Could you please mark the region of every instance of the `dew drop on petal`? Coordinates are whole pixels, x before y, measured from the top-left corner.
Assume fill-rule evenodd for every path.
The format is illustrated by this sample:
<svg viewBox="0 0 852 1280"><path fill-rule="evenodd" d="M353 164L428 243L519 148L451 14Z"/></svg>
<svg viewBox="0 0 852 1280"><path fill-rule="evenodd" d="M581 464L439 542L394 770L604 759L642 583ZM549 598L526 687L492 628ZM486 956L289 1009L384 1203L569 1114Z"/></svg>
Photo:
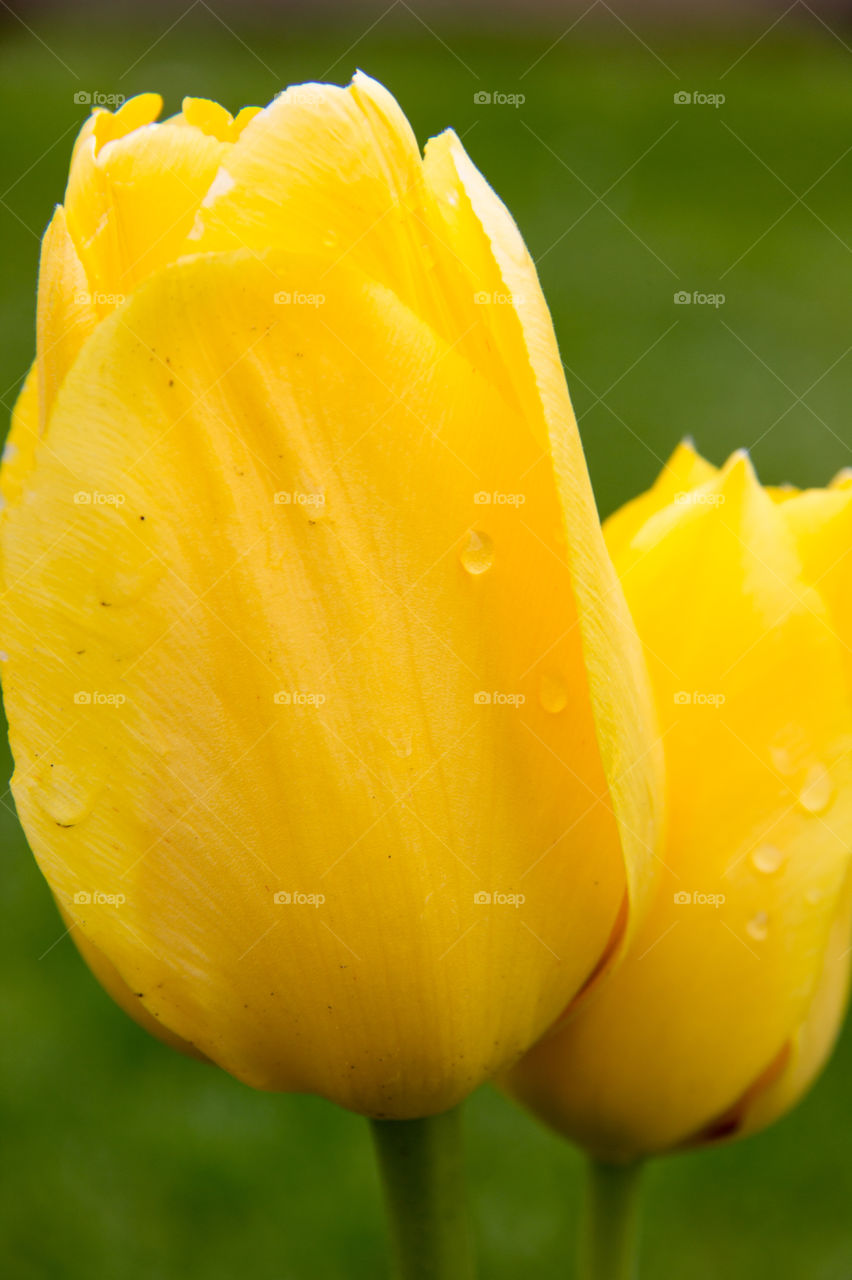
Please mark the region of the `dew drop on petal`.
<svg viewBox="0 0 852 1280"><path fill-rule="evenodd" d="M471 529L466 536L459 553L459 557L463 568L472 575L480 575L486 572L492 567L494 558L493 545L490 538L484 533Z"/></svg>
<svg viewBox="0 0 852 1280"><path fill-rule="evenodd" d="M46 770L36 794L38 804L57 825L63 827L72 827L79 824L90 815L103 787L99 782L66 779L57 767L57 772Z"/></svg>
<svg viewBox="0 0 852 1280"><path fill-rule="evenodd" d="M771 875L779 871L786 859L786 852L771 844L764 844L755 849L751 856L751 861L755 870L763 874Z"/></svg>
<svg viewBox="0 0 852 1280"><path fill-rule="evenodd" d="M750 919L746 927L746 930L750 937L756 941L764 941L768 935L768 914L764 911L759 911Z"/></svg>
<svg viewBox="0 0 852 1280"><path fill-rule="evenodd" d="M790 752L785 746L773 746L769 749L772 762L776 770L781 774L788 775L795 771Z"/></svg>
<svg viewBox="0 0 852 1280"><path fill-rule="evenodd" d="M808 905L815 906L819 904L822 899L822 892L817 888L809 888L805 894L805 899Z"/></svg>
<svg viewBox="0 0 852 1280"><path fill-rule="evenodd" d="M820 761L810 765L798 796L798 801L801 808L807 812L815 815L824 812L828 807L833 797L833 787L830 775L826 767Z"/></svg>
<svg viewBox="0 0 852 1280"><path fill-rule="evenodd" d="M323 245L327 248L333 248L337 245L338 239L337 232L333 229L328 229L324 235L322 241Z"/></svg>
<svg viewBox="0 0 852 1280"><path fill-rule="evenodd" d="M556 714L562 711L567 704L568 697L566 687L563 681L557 676L545 673L541 678L539 686L539 698L541 705L545 711Z"/></svg>

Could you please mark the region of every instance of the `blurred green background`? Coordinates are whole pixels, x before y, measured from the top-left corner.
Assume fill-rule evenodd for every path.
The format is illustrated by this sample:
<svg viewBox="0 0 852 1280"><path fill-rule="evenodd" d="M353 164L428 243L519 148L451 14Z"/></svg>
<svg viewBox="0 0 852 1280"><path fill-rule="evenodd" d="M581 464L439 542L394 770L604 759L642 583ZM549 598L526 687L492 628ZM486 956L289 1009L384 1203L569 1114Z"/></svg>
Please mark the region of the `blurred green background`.
<svg viewBox="0 0 852 1280"><path fill-rule="evenodd" d="M161 12L147 24L41 15L3 21L0 87L2 291L0 295L0 380L5 419L32 354L38 238L62 192L74 132L87 113L74 93L161 90L173 111L184 93L215 97L231 108L268 100L283 84L317 77L343 81L360 65L396 92L421 141L450 123L513 211L536 259L553 315L602 512L647 486L678 439L688 433L715 462L745 444L765 481L819 484L850 460L852 237L852 33L827 27L801 5L764 35L773 17L741 28L708 24L691 31L624 23L602 5L554 44L580 11L556 25L503 18L491 31L397 8L372 28L355 14L321 29L227 14L227 24L203 4L181 17ZM0 1113L0 1273L18 1280L112 1280L370 1278L383 1274L383 1220L363 1122L313 1098L261 1095L150 1040L104 997L75 954L23 840L6 793L2 822ZM769 1133L735 1146L661 1162L649 1174L643 1275L648 1279L849 1280L852 1274L852 1037L848 1030L828 1071L803 1106ZM468 1106L469 1163L485 1278L570 1276L581 1163L575 1153L486 1088ZM475 104L481 91L526 95L523 106ZM725 295L722 306L674 303L680 291ZM674 103L678 93L725 94L724 105Z"/></svg>

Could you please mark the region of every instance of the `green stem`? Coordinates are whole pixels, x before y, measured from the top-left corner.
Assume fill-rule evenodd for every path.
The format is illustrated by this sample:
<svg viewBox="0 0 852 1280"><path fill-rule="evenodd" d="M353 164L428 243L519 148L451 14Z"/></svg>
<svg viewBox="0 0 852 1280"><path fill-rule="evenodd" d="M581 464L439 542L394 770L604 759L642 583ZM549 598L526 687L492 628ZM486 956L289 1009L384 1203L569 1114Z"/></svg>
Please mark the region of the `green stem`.
<svg viewBox="0 0 852 1280"><path fill-rule="evenodd" d="M473 1280L474 1270L472 1244L467 1212L461 1140L460 1113L457 1109L439 1116L405 1121L371 1121L371 1126L385 1195L396 1280Z"/></svg>
<svg viewBox="0 0 852 1280"><path fill-rule="evenodd" d="M637 1261L640 1215L641 1164L608 1164L589 1159L588 1164L580 1249L580 1280L634 1280L638 1274Z"/></svg>

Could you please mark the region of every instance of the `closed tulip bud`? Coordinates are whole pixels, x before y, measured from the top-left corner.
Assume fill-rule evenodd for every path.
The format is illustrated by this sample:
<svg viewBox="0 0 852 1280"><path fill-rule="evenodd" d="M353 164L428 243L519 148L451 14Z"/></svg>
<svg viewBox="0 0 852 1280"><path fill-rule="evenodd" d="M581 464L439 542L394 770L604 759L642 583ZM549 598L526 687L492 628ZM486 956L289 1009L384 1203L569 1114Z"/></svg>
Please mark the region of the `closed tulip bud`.
<svg viewBox="0 0 852 1280"><path fill-rule="evenodd" d="M25 831L82 953L111 994L143 1023L260 1089L312 1091L371 1116L413 1117L442 1111L525 1050L631 933L652 875L658 785L652 700L639 644L603 542L550 321L533 265L513 221L450 132L432 140L422 158L405 117L382 86L359 74L349 88L305 84L233 119L217 104L187 99L180 116L155 124L160 100L148 94L88 120L76 145L66 197L45 235L39 281L37 360L18 404L3 480L4 686L15 763L14 794Z"/></svg>
<svg viewBox="0 0 852 1280"><path fill-rule="evenodd" d="M762 489L744 453L717 471L684 444L651 490L611 517L605 532L652 669L668 767L668 833L660 888L618 972L524 1058L506 1083L537 1115L605 1161L615 1162L750 1133L784 1114L810 1085L829 1054L843 1015L849 970L852 743L849 556L852 533L852 490L840 480L824 491Z"/></svg>

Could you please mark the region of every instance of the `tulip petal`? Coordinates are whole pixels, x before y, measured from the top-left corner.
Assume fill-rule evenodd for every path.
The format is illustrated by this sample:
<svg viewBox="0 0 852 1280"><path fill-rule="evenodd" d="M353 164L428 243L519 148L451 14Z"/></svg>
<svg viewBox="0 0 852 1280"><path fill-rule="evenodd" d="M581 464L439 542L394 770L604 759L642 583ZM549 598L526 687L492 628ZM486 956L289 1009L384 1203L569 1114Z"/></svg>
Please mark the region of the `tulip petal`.
<svg viewBox="0 0 852 1280"><path fill-rule="evenodd" d="M611 590L588 493L567 511L551 465L542 465L541 431L516 415L485 375L381 285L348 265L246 252L185 260L151 278L90 337L62 386L24 496L5 516L3 539L10 657L5 685L16 765L14 795L34 850L64 910L153 1018L234 1074L258 1087L309 1089L371 1114L406 1116L444 1110L540 1035L597 966L649 829L622 841L625 793L648 794L650 766L631 754L647 738L624 665L604 666L615 644L578 616ZM524 474L524 507L477 503L478 493L510 493ZM618 701L620 719L600 716L608 696Z"/></svg>
<svg viewBox="0 0 852 1280"><path fill-rule="evenodd" d="M438 198L445 229L441 242L451 247L457 260L472 264L477 280L491 290L490 300L479 304L488 350L496 350L510 385L500 384L507 401L524 406L543 451L535 465L552 473L564 516L564 545L579 606L578 623L584 645L601 751L613 809L625 849L630 909L624 912L622 932L606 958L613 963L631 937L656 883L655 859L663 831L658 802L662 791L660 744L652 702L635 630L609 557L601 539L593 496L550 316L533 263L511 215L470 160L456 136L450 130L427 145L425 165L428 182ZM539 664L540 677L546 681L547 652ZM613 681L612 672L621 669L623 680Z"/></svg>
<svg viewBox="0 0 852 1280"><path fill-rule="evenodd" d="M40 434L44 433L56 394L85 340L98 323L98 315L91 296L89 282L67 229L64 209L59 205L44 237L41 254L37 312L37 358L39 378Z"/></svg>
<svg viewBox="0 0 852 1280"><path fill-rule="evenodd" d="M149 1013L143 1002L145 992L135 992L130 989L106 956L96 948L84 930L78 928L75 921L60 908L60 914L68 927L69 934L87 965L109 996L135 1021L146 1031L174 1049L202 1061L209 1061L195 1047L166 1028L156 1017Z"/></svg>
<svg viewBox="0 0 852 1280"><path fill-rule="evenodd" d="M676 448L651 488L623 506L609 517L606 523L606 539L610 553L622 566L626 564L630 544L635 535L646 526L653 516L675 503L691 500L696 490L716 477L718 470L698 454L691 440L684 440Z"/></svg>
<svg viewBox="0 0 852 1280"><path fill-rule="evenodd" d="M781 1055L818 992L824 955L844 896L852 834L852 734L848 684L827 606L803 575L799 550L784 517L790 503L777 507L759 486L744 455L738 456L688 504L657 513L631 540L625 587L648 657L666 739L670 804L669 855L671 868L624 964L566 1027L537 1046L510 1078L510 1088L542 1116L607 1158L621 1159L668 1149L691 1138L725 1115ZM807 670L807 682L790 676Z"/></svg>
<svg viewBox="0 0 852 1280"><path fill-rule="evenodd" d="M15 403L10 429L3 450L3 464L0 470L0 491L3 507L17 502L27 477L32 467L39 438L39 380L37 364L33 363Z"/></svg>
<svg viewBox="0 0 852 1280"><path fill-rule="evenodd" d="M115 116L101 111L76 146L65 201L68 228L84 267L98 315L106 315L150 273L174 260L180 253L203 198L231 145L193 126L168 121L158 124L150 122L160 109L157 95L143 95L145 101L124 119L124 115L139 99L129 100Z"/></svg>
<svg viewBox="0 0 852 1280"><path fill-rule="evenodd" d="M826 1063L842 1026L849 993L850 970L849 951L852 928L852 878L847 883L828 942L823 970L803 1023L795 1031L783 1069L765 1088L756 1090L738 1116L737 1136L741 1136L760 1131L788 1112L808 1090Z"/></svg>

